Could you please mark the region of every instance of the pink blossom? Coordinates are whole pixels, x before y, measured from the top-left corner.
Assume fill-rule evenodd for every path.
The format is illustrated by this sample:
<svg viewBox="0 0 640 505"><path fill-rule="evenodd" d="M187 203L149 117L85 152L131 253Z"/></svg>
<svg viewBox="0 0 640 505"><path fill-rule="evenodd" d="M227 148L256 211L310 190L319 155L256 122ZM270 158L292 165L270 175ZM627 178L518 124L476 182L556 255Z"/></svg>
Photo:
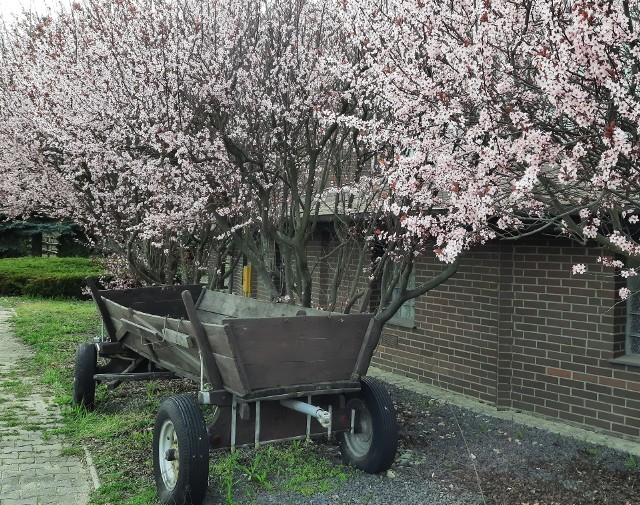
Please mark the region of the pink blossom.
<svg viewBox="0 0 640 505"><path fill-rule="evenodd" d="M586 273L586 266L583 264L575 264L577 265L573 265L572 270L573 275L578 275Z"/></svg>

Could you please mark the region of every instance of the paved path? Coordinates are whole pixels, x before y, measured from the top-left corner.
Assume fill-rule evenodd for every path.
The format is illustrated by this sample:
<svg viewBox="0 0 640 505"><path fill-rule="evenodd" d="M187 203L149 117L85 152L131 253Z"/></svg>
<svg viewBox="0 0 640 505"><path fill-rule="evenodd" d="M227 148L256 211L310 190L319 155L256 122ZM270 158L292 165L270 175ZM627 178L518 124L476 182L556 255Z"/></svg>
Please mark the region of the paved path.
<svg viewBox="0 0 640 505"><path fill-rule="evenodd" d="M29 357L31 351L12 334L7 321L12 313L0 308L0 505L86 505L91 488L91 476L85 464L77 457L65 456L61 454L65 442L58 437L44 437L42 428L54 428L59 421L59 412L56 406L31 390L29 383L19 374L19 367L15 364L24 357Z"/></svg>

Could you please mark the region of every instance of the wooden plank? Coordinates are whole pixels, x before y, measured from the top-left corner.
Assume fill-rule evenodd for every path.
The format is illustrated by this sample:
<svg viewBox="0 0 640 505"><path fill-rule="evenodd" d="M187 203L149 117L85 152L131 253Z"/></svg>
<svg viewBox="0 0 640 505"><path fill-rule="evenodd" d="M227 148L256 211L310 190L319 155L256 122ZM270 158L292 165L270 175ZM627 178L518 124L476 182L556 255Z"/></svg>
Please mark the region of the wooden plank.
<svg viewBox="0 0 640 505"><path fill-rule="evenodd" d="M319 317L313 316L299 316L291 318L249 319L229 320L228 325L233 328L240 359L244 364L271 363L307 360L310 356L315 359L351 359L355 360L360 350L367 327L371 318L370 314L356 314L352 315L339 315Z"/></svg>
<svg viewBox="0 0 640 505"><path fill-rule="evenodd" d="M107 309L112 318L123 319L130 319L132 314L132 310L126 307L120 305L108 299L104 299L104 302Z"/></svg>
<svg viewBox="0 0 640 505"><path fill-rule="evenodd" d="M138 318L147 324L152 326L160 331L167 328L177 332L194 336L191 322L187 319L171 318L164 316L138 312L139 311L131 312L130 318Z"/></svg>
<svg viewBox="0 0 640 505"><path fill-rule="evenodd" d="M200 320L203 324L219 324L217 325L223 324L223 320L227 319L230 316L227 316L202 310L198 310L198 316Z"/></svg>
<svg viewBox="0 0 640 505"><path fill-rule="evenodd" d="M114 381L136 381L159 380L169 380L178 378L174 372L141 372L139 373L112 373L94 374L94 380L103 382Z"/></svg>
<svg viewBox="0 0 640 505"><path fill-rule="evenodd" d="M99 311L105 326L107 333L112 341L117 341L116 334L116 329L111 321L110 314L100 293L96 285L94 280L87 276L86 282L91 292L91 295Z"/></svg>
<svg viewBox="0 0 640 505"><path fill-rule="evenodd" d="M161 300L141 302L133 302L128 305L131 308L137 311L148 314L179 319L181 318L185 319L188 317L181 299L171 299L169 300Z"/></svg>
<svg viewBox="0 0 640 505"><path fill-rule="evenodd" d="M191 334L192 330L192 326L189 320L169 318L162 316L154 315L135 311L130 308L122 306L110 300L104 300L111 315L119 322L122 320L137 320L139 324L151 326L159 331L167 328L180 333L187 334Z"/></svg>
<svg viewBox="0 0 640 505"><path fill-rule="evenodd" d="M122 322L119 318L117 321L117 323L119 326L117 331L116 332L115 337L118 342L122 339L129 330L128 329ZM113 318L112 321L113 323Z"/></svg>
<svg viewBox="0 0 640 505"><path fill-rule="evenodd" d="M164 300L181 300L181 294L184 290L188 290L192 293L192 297L197 299L203 288L201 285L174 285L172 286L157 286L116 290L104 290L99 292L102 296L113 301L122 306L130 306L134 303L152 302Z"/></svg>
<svg viewBox="0 0 640 505"><path fill-rule="evenodd" d="M141 325L129 320L122 320L123 325L128 329L128 331L150 340L153 342L163 342L163 334L154 329L146 326Z"/></svg>
<svg viewBox="0 0 640 505"><path fill-rule="evenodd" d="M227 337L227 341L230 351L230 356L234 359L236 366L238 377L242 386L243 395L251 390L251 386L242 362L237 345L237 338L234 333L234 329L230 325L225 325L224 327Z"/></svg>
<svg viewBox="0 0 640 505"><path fill-rule="evenodd" d="M226 336L226 332L223 325L219 324L204 324L203 322L202 326L208 338L218 338L222 336Z"/></svg>
<svg viewBox="0 0 640 505"><path fill-rule="evenodd" d="M129 331L122 340L123 345L167 370L174 372L179 376L191 379L199 382L200 374L200 360L196 349L189 349L180 347L162 342L151 344L148 340Z"/></svg>
<svg viewBox="0 0 640 505"><path fill-rule="evenodd" d="M101 291L102 296L114 303L144 313L162 316L171 317L178 319L187 317L181 297L182 291L186 290L193 294L192 296L199 297L202 292L202 286L198 285L188 285L186 286L162 286L143 288L139 288L124 290L117 290Z"/></svg>
<svg viewBox="0 0 640 505"><path fill-rule="evenodd" d="M222 389L222 380L218 369L206 334L204 329L200 323L191 293L187 290L182 292L182 300L192 326L192 330L200 353L205 374L210 385L215 389Z"/></svg>
<svg viewBox="0 0 640 505"><path fill-rule="evenodd" d="M230 345L228 337L225 333L223 336L210 336L209 341L213 352L219 355L229 357L235 359L235 355Z"/></svg>
<svg viewBox="0 0 640 505"><path fill-rule="evenodd" d="M317 382L344 381L349 379L354 369L355 358L351 359L315 360L289 362L269 363L245 365L246 373L252 390L267 388L272 388Z"/></svg>
<svg viewBox="0 0 640 505"><path fill-rule="evenodd" d="M165 339L163 340L182 347L192 348L196 348L196 344L193 339L188 335L166 328L162 330L162 334Z"/></svg>
<svg viewBox="0 0 640 505"><path fill-rule="evenodd" d="M213 356L221 376L224 388L240 396L246 395L249 391L247 387L243 382L238 371L238 362L233 358L214 353Z"/></svg>
<svg viewBox="0 0 640 505"><path fill-rule="evenodd" d="M198 310L224 315L230 318L257 318L280 317L292 317L296 316L298 311L302 309L309 315L325 316L330 313L308 308L304 308L294 305L273 303L209 290L207 290L204 295L199 305Z"/></svg>
<svg viewBox="0 0 640 505"><path fill-rule="evenodd" d="M353 359L354 363L362 344L362 337L356 338L341 338L334 336L323 338L290 338L287 334L278 339L265 338L261 340L245 341L238 342L243 362L246 366L250 364L273 363L296 361L307 361L310 357L318 359L326 358L331 359Z"/></svg>
<svg viewBox="0 0 640 505"><path fill-rule="evenodd" d="M153 331L161 339L165 338L161 332L163 328L157 324L154 325L148 318L148 314L143 314L133 311L131 316L131 320L137 324L145 327Z"/></svg>

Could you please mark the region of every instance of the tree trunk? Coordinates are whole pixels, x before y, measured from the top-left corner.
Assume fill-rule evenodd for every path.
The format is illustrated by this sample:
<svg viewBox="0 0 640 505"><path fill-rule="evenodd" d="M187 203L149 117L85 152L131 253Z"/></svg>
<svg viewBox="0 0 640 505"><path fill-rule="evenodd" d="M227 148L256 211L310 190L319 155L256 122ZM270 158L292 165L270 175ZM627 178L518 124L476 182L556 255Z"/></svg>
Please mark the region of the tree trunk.
<svg viewBox="0 0 640 505"><path fill-rule="evenodd" d="M38 257L42 257L43 247L43 237L42 233L36 233L31 236L31 256Z"/></svg>

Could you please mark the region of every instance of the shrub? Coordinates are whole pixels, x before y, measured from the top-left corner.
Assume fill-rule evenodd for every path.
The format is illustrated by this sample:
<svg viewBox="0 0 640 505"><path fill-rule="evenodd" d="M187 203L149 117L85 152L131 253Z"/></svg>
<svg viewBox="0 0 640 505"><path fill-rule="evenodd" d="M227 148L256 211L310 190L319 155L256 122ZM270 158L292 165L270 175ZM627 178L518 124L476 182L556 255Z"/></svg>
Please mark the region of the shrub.
<svg viewBox="0 0 640 505"><path fill-rule="evenodd" d="M45 297L82 297L82 289L86 286L85 277L92 277L96 278L103 274L103 269L89 258L55 258L23 257L21 258L6 258L0 259L0 295L25 295Z"/></svg>

